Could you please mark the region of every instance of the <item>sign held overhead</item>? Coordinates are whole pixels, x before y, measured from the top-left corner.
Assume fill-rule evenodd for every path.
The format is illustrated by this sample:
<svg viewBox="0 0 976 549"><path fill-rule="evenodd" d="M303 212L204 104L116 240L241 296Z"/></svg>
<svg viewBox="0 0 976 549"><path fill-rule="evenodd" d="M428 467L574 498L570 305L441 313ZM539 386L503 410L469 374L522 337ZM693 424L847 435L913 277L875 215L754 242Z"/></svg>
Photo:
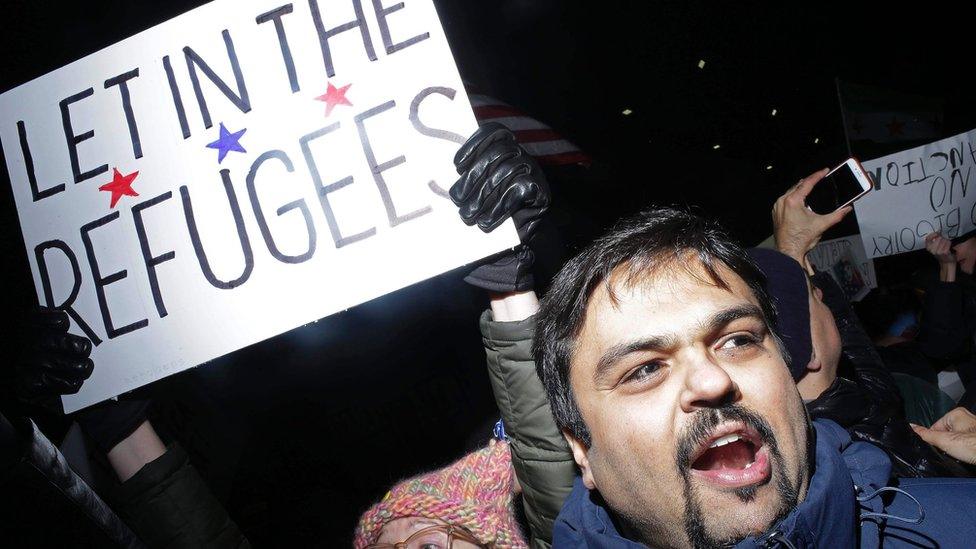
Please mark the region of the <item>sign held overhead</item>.
<svg viewBox="0 0 976 549"><path fill-rule="evenodd" d="M861 163L874 179L875 189L854 203L865 251L868 258L888 256L925 248L925 235L935 232L951 239L973 230L976 225L976 187L970 188L976 161L976 129L929 144Z"/></svg>
<svg viewBox="0 0 976 549"><path fill-rule="evenodd" d="M462 224L445 192L456 179L452 154L477 127L432 1L312 0L291 3L217 0L0 95L0 136L40 303L68 311L75 330L93 340L96 369L79 394L63 398L68 413L517 244L512 223L487 236Z"/></svg>

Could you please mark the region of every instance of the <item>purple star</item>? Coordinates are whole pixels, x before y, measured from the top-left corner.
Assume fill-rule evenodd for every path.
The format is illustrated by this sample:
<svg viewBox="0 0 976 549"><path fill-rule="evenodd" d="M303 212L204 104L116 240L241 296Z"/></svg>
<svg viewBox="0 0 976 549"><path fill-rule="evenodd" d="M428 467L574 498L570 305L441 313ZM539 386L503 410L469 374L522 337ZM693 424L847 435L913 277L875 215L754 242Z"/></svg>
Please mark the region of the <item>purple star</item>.
<svg viewBox="0 0 976 549"><path fill-rule="evenodd" d="M218 165L224 159L229 151L246 152L239 142L242 135L246 132L246 128L234 133L229 132L225 127L223 123L220 123L219 133L220 133L219 139L206 145L206 147L219 150L218 159Z"/></svg>

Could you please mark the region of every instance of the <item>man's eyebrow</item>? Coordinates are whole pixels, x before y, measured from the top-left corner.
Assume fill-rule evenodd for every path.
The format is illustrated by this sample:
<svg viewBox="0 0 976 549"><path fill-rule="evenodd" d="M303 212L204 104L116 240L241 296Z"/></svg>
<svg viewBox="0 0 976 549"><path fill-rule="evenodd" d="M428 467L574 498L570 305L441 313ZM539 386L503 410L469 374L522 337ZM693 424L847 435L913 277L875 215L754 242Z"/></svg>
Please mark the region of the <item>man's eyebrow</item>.
<svg viewBox="0 0 976 549"><path fill-rule="evenodd" d="M677 337L673 335L656 335L618 344L611 347L598 360L593 376L594 382L599 385L610 373L617 362L624 357L634 352L658 350L673 347L677 341ZM706 333L716 332L728 324L742 318L755 318L765 322L762 310L756 305L748 303L721 310L702 323Z"/></svg>
<svg viewBox="0 0 976 549"><path fill-rule="evenodd" d="M728 308L718 312L702 324L707 332L712 332L717 331L726 325L738 319L752 317L765 322L765 316L760 306L750 303L740 305Z"/></svg>
<svg viewBox="0 0 976 549"><path fill-rule="evenodd" d="M651 336L615 345L608 349L600 358L597 363L593 376L594 382L598 385L609 374L613 367L619 360L628 355L635 352L657 350L672 347L678 339L673 335L666 336Z"/></svg>

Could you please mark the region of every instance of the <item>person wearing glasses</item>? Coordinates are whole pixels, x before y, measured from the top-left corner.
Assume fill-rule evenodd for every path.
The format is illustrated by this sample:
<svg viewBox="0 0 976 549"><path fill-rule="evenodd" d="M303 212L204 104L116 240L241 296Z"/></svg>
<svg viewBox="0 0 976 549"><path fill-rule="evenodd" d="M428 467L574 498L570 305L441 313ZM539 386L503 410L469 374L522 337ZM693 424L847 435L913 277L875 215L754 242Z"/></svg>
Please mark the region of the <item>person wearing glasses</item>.
<svg viewBox="0 0 976 549"><path fill-rule="evenodd" d="M515 518L513 499L517 490L508 443L503 440L492 440L486 447L471 453L445 468L408 479L394 486L383 499L364 514L356 531L354 545L355 549L425 549L524 548L528 547Z"/></svg>

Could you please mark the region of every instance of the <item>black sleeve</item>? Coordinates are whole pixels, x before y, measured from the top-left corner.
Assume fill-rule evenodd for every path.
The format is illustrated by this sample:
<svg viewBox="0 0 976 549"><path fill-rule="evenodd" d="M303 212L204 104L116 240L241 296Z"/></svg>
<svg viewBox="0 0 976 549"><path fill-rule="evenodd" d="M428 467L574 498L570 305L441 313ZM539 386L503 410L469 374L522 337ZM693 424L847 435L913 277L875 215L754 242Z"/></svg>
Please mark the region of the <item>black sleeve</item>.
<svg viewBox="0 0 976 549"><path fill-rule="evenodd" d="M962 287L959 282L944 282L938 281L929 286L926 290L917 340L922 353L931 358L939 360L951 360L967 358L969 349L968 336L965 319Z"/></svg>
<svg viewBox="0 0 976 549"><path fill-rule="evenodd" d="M140 549L145 547L131 530L70 466L58 449L38 428L30 418L7 413L0 413L0 496L5 503L0 520L0 544L6 547L119 547L129 549Z"/></svg>
<svg viewBox="0 0 976 549"><path fill-rule="evenodd" d="M873 401L886 404L887 412L903 417L904 413L903 403L894 379L880 357L872 341L864 329L844 293L831 276L825 272L819 272L812 277L812 281L823 293L823 301L831 310L841 337L843 355L853 366L857 374L857 383L874 396Z"/></svg>
<svg viewBox="0 0 976 549"><path fill-rule="evenodd" d="M146 465L117 489L114 500L118 509L134 532L150 547L171 549L196 547L223 548L249 547L249 543L190 463L186 453L177 443L167 449L166 453Z"/></svg>

